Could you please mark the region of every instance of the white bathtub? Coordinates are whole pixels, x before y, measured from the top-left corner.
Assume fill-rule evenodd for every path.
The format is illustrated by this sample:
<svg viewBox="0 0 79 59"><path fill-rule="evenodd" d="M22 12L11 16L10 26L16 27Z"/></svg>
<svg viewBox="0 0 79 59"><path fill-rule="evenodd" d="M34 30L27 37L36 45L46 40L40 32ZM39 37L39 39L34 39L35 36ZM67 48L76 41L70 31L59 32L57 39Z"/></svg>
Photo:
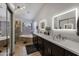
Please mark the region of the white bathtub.
<svg viewBox="0 0 79 59"><path fill-rule="evenodd" d="M6 36L2 36L1 38L0 36L0 42L2 40L6 40L7 38ZM9 39L11 37L9 36L8 36Z"/></svg>

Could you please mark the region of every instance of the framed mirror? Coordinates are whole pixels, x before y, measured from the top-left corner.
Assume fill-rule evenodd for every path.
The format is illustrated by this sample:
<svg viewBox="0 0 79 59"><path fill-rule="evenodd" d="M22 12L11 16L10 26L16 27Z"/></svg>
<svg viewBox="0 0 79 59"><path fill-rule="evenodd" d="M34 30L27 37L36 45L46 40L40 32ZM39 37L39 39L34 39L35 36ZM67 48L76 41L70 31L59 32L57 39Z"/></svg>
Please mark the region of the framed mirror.
<svg viewBox="0 0 79 59"><path fill-rule="evenodd" d="M39 30L41 31L45 31L47 24L47 23L46 19L44 19L40 21L39 24Z"/></svg>
<svg viewBox="0 0 79 59"><path fill-rule="evenodd" d="M54 16L53 15L52 24L52 29L57 30L76 30L77 28L77 17L78 19L77 12L77 8L75 8L67 11Z"/></svg>

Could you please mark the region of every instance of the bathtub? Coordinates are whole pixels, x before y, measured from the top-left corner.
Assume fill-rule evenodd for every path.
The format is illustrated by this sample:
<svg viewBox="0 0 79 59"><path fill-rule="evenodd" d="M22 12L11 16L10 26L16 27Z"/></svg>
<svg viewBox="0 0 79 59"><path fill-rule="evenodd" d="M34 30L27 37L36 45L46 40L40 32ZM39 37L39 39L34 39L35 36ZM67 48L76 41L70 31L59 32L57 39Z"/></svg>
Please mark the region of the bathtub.
<svg viewBox="0 0 79 59"><path fill-rule="evenodd" d="M5 36L0 36L0 42L2 40L6 40L8 38ZM7 37L10 38L10 36Z"/></svg>

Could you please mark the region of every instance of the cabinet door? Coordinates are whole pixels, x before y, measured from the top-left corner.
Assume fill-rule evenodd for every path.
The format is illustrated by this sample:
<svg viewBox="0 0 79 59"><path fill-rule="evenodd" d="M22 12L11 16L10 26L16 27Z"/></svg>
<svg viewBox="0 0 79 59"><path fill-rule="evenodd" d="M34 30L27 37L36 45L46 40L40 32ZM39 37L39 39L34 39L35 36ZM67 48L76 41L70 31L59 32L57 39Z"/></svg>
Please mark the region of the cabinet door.
<svg viewBox="0 0 79 59"><path fill-rule="evenodd" d="M33 45L35 41L35 35L33 33Z"/></svg>
<svg viewBox="0 0 79 59"><path fill-rule="evenodd" d="M44 40L44 49L43 53L44 51L44 56L51 56L52 55L51 52L51 43L46 40Z"/></svg>
<svg viewBox="0 0 79 59"><path fill-rule="evenodd" d="M39 37L38 40L38 49L43 56L43 38Z"/></svg>
<svg viewBox="0 0 79 59"><path fill-rule="evenodd" d="M55 56L64 56L64 49L58 46L53 44L52 47L52 55Z"/></svg>
<svg viewBox="0 0 79 59"><path fill-rule="evenodd" d="M33 33L33 43L35 46L35 35Z"/></svg>
<svg viewBox="0 0 79 59"><path fill-rule="evenodd" d="M37 41L38 39L36 35L33 35L33 43L36 47L37 45Z"/></svg>

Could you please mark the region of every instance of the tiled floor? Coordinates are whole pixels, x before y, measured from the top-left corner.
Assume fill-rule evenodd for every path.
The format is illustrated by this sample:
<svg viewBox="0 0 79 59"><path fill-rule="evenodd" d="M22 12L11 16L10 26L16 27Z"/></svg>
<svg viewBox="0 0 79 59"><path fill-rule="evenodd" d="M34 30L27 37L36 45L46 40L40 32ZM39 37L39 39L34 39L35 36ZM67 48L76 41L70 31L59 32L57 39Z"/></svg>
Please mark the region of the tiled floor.
<svg viewBox="0 0 79 59"><path fill-rule="evenodd" d="M14 56L26 56L27 54L27 52L24 44L21 43L23 42L17 42L16 45L15 49L15 53Z"/></svg>
<svg viewBox="0 0 79 59"><path fill-rule="evenodd" d="M0 55L1 56L5 56L9 55L9 53L10 49L8 48L7 50L6 47L0 47L0 52L1 50ZM8 50L8 54L7 52Z"/></svg>
<svg viewBox="0 0 79 59"><path fill-rule="evenodd" d="M28 55L26 49L26 47L24 46L29 45L34 43L30 42L32 43L28 42L30 43L25 43L24 45L23 41L19 41L16 43L15 52L14 56L41 56L40 52L38 51ZM0 47L1 53L0 51L0 56L6 56L7 52L6 54L6 47ZM8 49L9 51L9 48Z"/></svg>
<svg viewBox="0 0 79 59"><path fill-rule="evenodd" d="M40 52L38 51L28 55L26 49L26 47L25 46L33 43L28 43L24 44L24 43L20 41L21 42L17 42L16 45L15 52L14 56L41 56Z"/></svg>
<svg viewBox="0 0 79 59"><path fill-rule="evenodd" d="M6 56L6 48L2 47L0 47L0 56Z"/></svg>

